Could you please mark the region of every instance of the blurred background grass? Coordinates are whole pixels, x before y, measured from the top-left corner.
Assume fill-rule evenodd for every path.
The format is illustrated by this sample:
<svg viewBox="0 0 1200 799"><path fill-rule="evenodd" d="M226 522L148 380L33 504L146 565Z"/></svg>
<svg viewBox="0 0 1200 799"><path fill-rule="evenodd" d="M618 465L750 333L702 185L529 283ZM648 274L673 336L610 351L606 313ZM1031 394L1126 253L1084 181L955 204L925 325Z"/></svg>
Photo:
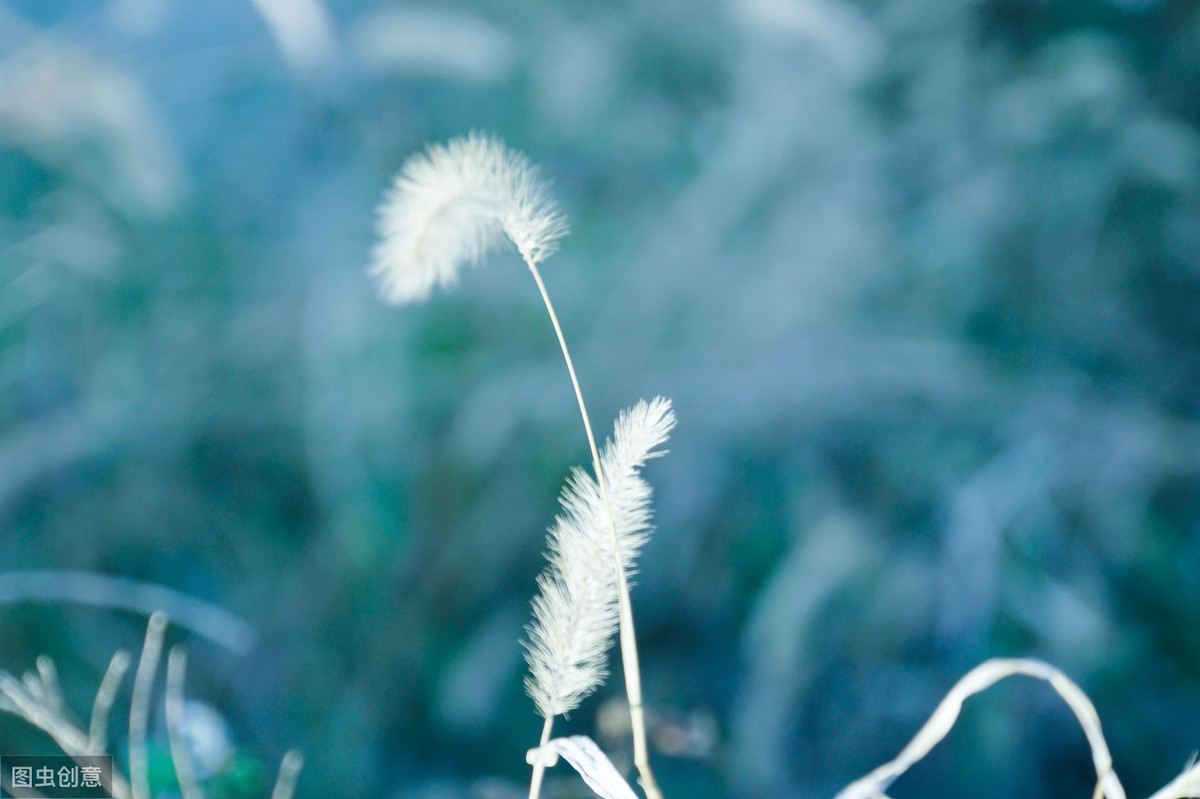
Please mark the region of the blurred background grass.
<svg viewBox="0 0 1200 799"><path fill-rule="evenodd" d="M163 584L237 613L260 633L254 650L241 655L174 628L191 653L188 693L224 715L239 752L271 769L287 746L307 754L298 796L520 797L540 723L522 692L520 638L558 491L569 468L588 459L570 388L535 289L515 256L501 256L421 307L384 308L365 277L376 201L403 159L426 142L483 129L527 153L551 181L573 231L545 268L599 430L639 397L672 396L680 419L669 456L650 465L660 528L645 553L634 594L661 784L673 797L825 796L896 753L958 676L988 655L1035 655L1061 666L1095 698L1126 787L1137 797L1168 781L1200 742L1200 6L1186 0L671 0L653 3L84 0L6 0L0 10L0 558L3 572L72 568ZM950 740L896 786L893 796L1089 796L1094 779L1083 736L1045 685L1013 683L974 701ZM146 618L84 605L12 601L0 607L0 666L18 672L43 651L56 657L74 707L82 714L114 648L137 648ZM563 727L599 738L620 761L619 678ZM0 717L0 754L51 750L47 740ZM573 797L585 790L565 773L549 789Z"/></svg>

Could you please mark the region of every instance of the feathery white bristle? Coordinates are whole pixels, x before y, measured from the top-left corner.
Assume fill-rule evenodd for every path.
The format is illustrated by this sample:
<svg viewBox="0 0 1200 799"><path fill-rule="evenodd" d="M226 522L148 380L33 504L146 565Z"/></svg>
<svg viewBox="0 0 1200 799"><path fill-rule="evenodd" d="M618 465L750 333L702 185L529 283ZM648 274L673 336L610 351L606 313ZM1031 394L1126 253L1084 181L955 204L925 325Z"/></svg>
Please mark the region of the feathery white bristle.
<svg viewBox="0 0 1200 799"><path fill-rule="evenodd" d="M472 133L411 157L399 172L378 209L377 231L380 238L373 250L370 274L375 278L382 298L392 303L425 300L435 286L449 287L457 281L459 269L465 263L479 263L486 254L510 240L526 260L535 265L554 252L567 227L536 170L524 156L507 148L499 139Z"/></svg>
<svg viewBox="0 0 1200 799"><path fill-rule="evenodd" d="M613 528L617 534L623 568L628 574L651 529L651 489L639 473L646 460L662 453L655 449L664 443L676 421L669 400L659 397L622 412L616 422L613 439L607 442L600 459L612 514L611 520L596 479L580 469L574 470L560 499L563 509L548 533L548 565L537 580L540 592L533 602L534 621L529 625L525 656L531 670L525 686L542 716L548 718L570 712L606 678L607 650L618 625L618 587L613 555Z"/></svg>

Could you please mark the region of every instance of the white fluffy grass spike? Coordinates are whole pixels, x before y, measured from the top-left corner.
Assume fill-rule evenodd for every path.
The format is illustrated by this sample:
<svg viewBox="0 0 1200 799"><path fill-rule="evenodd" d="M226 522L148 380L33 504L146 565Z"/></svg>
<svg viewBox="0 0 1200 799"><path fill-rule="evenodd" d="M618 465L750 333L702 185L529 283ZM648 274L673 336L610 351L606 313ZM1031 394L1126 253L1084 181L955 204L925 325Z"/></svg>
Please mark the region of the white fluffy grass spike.
<svg viewBox="0 0 1200 799"><path fill-rule="evenodd" d="M676 420L669 400L659 397L622 412L616 422L613 440L608 441L600 458L612 513L611 521L596 479L581 470L574 470L561 497L563 512L548 532L548 565L537 580L540 592L533 602L533 620L529 627L525 656L531 670L525 685L540 714L547 719L570 712L607 677L606 654L618 625L618 592L613 553L613 528L617 533L622 563L627 573L631 571L638 552L648 536L652 516L650 487L639 475L645 460L657 456Z"/></svg>
<svg viewBox="0 0 1200 799"><path fill-rule="evenodd" d="M1194 755L1184 771L1177 777L1161 789L1153 794L1149 799L1184 799L1188 797L1200 797L1200 768Z"/></svg>
<svg viewBox="0 0 1200 799"><path fill-rule="evenodd" d="M378 210L377 228L379 240L373 251L370 270L384 299L395 304L426 299L435 286L449 287L455 283L463 263L477 264L485 255L510 240L527 262L534 266L554 252L567 227L536 170L525 156L509 149L497 138L474 133L431 147L406 161Z"/></svg>
<svg viewBox="0 0 1200 799"><path fill-rule="evenodd" d="M991 659L968 672L949 692L926 723L896 758L849 785L836 795L835 799L872 799L883 795L890 784L910 767L923 758L947 735L959 716L965 699L990 687L1002 679L1015 675L1024 675L1047 681L1068 705L1081 725L1090 746L1100 789L1107 799L1125 799L1125 792L1112 768L1112 758L1102 733L1098 716L1093 705L1081 689L1059 670L1043 662L1031 659ZM1154 799L1166 799L1156 794Z"/></svg>

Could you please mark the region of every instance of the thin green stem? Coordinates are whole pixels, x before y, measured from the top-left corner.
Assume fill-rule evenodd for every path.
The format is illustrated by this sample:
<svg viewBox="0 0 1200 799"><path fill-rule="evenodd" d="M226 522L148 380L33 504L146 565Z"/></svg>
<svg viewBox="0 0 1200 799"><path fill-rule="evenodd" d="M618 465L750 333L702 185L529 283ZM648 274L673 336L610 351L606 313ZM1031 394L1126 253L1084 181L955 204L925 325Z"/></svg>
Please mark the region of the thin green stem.
<svg viewBox="0 0 1200 799"><path fill-rule="evenodd" d="M607 510L613 539L613 555L618 591L619 640L628 701L630 708L635 764L640 776L640 782L648 799L663 799L650 767L646 737L637 646L627 580L620 550L620 546L599 454L589 417L570 354L555 311L539 271L531 258L524 257L540 292L558 340L571 380L579 407L593 461L593 466L601 496Z"/></svg>

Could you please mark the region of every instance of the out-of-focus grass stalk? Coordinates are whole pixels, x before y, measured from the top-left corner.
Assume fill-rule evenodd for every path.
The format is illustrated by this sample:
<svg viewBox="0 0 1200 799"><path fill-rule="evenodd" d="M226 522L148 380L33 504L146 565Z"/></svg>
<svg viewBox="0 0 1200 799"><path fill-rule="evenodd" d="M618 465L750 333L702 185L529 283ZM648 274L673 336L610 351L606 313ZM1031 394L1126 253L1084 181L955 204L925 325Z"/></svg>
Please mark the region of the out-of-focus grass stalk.
<svg viewBox="0 0 1200 799"><path fill-rule="evenodd" d="M146 741L146 734L151 695L161 653L163 639L168 620L165 614L156 611L150 618L147 631L135 676L131 702L129 728L129 768L133 799L149 799L149 768Z"/></svg>
<svg viewBox="0 0 1200 799"><path fill-rule="evenodd" d="M107 747L107 725L110 711L116 696L117 690L124 675L131 664L131 659L126 652L120 650L113 655L111 660L95 696L90 723L87 750L89 754L102 754Z"/></svg>
<svg viewBox="0 0 1200 799"><path fill-rule="evenodd" d="M180 646L175 646L169 651L167 663L164 709L168 735L168 742L172 761L182 799L202 799L202 794L197 785L187 743L183 738L184 714L183 688L186 669L186 655Z"/></svg>
<svg viewBox="0 0 1200 799"><path fill-rule="evenodd" d="M300 771L303 764L303 758L298 750L289 750L281 760L275 785L270 799L292 799Z"/></svg>
<svg viewBox="0 0 1200 799"><path fill-rule="evenodd" d="M164 612L176 626L186 628L219 644L235 654L245 655L258 640L258 632L248 623L226 610L163 585L93 572L72 570L35 570L0 573L0 604L33 601L78 603L110 608L118 608L151 615L156 612Z"/></svg>

